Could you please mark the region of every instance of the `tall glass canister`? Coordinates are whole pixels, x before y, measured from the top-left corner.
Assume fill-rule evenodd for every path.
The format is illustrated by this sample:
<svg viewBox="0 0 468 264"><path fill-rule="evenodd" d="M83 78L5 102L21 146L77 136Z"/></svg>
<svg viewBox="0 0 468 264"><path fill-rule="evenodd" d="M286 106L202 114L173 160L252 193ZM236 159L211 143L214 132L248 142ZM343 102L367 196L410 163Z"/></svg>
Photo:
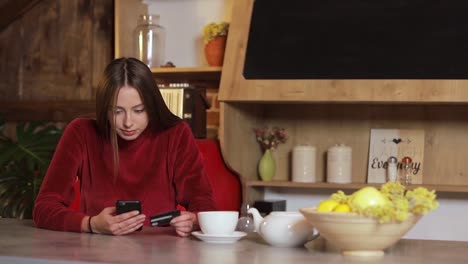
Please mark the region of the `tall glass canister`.
<svg viewBox="0 0 468 264"><path fill-rule="evenodd" d="M138 24L134 31L134 56L146 64L151 68L158 67L165 64L165 29L159 25L159 15L140 15L138 20Z"/></svg>

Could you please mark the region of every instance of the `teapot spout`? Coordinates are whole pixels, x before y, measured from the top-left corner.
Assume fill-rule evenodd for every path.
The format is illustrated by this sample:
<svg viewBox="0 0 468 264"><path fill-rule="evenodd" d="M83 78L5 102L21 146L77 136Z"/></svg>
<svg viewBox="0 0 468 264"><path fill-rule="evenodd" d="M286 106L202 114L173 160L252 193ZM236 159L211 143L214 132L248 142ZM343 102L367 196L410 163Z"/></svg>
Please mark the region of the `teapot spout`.
<svg viewBox="0 0 468 264"><path fill-rule="evenodd" d="M260 225L263 221L264 220L257 209L253 207L252 207L248 209L248 213L252 214L255 228L255 232L259 232L259 229Z"/></svg>

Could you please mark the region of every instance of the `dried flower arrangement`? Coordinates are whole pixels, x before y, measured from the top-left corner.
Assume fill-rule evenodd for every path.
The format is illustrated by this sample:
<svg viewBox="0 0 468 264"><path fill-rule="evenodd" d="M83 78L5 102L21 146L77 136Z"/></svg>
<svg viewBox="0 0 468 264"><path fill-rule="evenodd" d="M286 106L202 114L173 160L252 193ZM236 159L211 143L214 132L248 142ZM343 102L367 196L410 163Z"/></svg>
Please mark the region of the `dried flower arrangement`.
<svg viewBox="0 0 468 264"><path fill-rule="evenodd" d="M209 43L212 40L219 36L227 36L229 28L229 23L225 22L215 23L213 22L208 24L203 28L204 40L205 44Z"/></svg>
<svg viewBox="0 0 468 264"><path fill-rule="evenodd" d="M259 142L263 150L274 150L279 144L284 143L287 141L288 137L285 132L285 129L283 128L274 127L271 129L267 127L263 127L265 128L254 128L254 130L257 142Z"/></svg>

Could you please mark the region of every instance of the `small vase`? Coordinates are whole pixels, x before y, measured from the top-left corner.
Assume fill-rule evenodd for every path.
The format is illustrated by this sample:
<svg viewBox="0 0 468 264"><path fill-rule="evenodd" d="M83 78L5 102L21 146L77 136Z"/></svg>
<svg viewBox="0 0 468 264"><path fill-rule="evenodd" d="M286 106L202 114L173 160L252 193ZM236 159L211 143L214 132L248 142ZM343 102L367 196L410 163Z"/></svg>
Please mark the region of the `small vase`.
<svg viewBox="0 0 468 264"><path fill-rule="evenodd" d="M224 58L224 54L225 50L227 36L219 36L208 42L205 46L205 55L207 62L210 66L222 66Z"/></svg>
<svg viewBox="0 0 468 264"><path fill-rule="evenodd" d="M258 169L260 177L263 181L271 181L274 176L275 176L276 170L276 163L270 149L267 149L263 155L259 162Z"/></svg>

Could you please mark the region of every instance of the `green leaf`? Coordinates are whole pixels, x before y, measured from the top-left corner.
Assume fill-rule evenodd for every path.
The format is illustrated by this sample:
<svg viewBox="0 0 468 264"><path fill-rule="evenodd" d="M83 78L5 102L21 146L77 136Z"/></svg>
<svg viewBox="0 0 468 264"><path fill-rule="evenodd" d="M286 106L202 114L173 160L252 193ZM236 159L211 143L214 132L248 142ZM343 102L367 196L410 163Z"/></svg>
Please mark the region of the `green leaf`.
<svg viewBox="0 0 468 264"><path fill-rule="evenodd" d="M31 218L34 202L57 144L63 132L51 124L43 122L37 122L21 123L16 126L16 141L4 135L3 130L4 122L0 118L0 217L7 217Z"/></svg>

